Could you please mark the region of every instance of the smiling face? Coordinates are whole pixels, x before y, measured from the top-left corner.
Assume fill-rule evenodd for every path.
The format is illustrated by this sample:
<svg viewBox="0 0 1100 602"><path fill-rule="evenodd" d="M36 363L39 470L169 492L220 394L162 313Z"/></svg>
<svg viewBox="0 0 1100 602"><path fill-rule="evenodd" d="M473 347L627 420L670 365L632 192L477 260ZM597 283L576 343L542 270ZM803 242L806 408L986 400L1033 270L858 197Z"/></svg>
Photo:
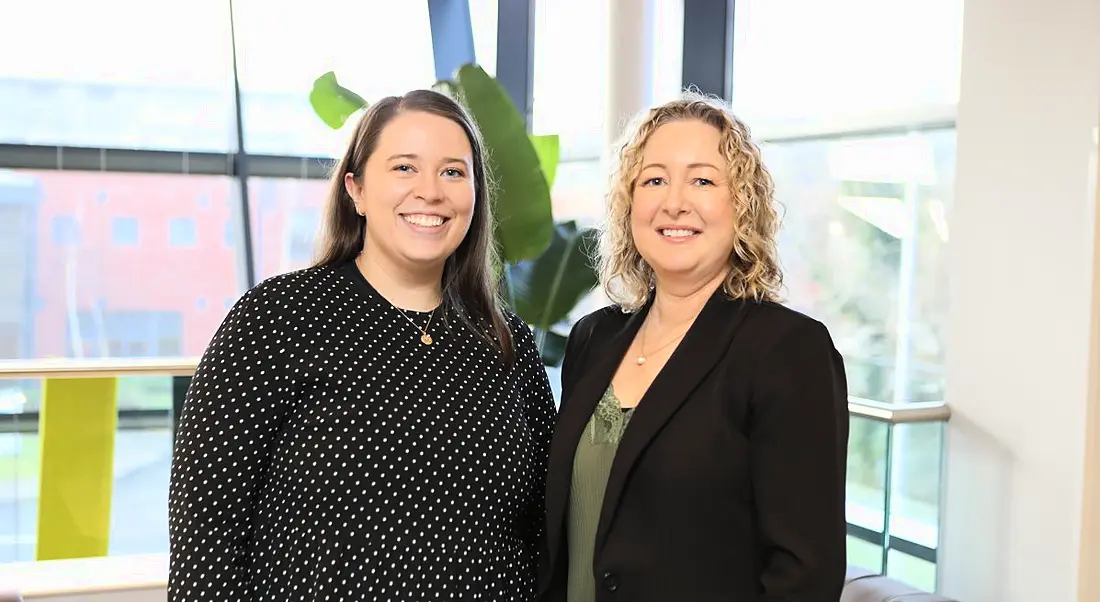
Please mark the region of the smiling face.
<svg viewBox="0 0 1100 602"><path fill-rule="evenodd" d="M359 179L350 173L345 175L345 186L358 212L366 217L365 253L376 261L383 261L398 269L417 270L441 267L462 242L469 230L475 209L475 188L473 176L473 152L470 142L461 126L447 118L420 111L405 111L396 116L384 127Z"/></svg>
<svg viewBox="0 0 1100 602"><path fill-rule="evenodd" d="M729 270L730 257L735 241L735 218L726 160L720 152L721 136L717 128L697 120L667 122L654 131L644 146L639 176L634 183L630 218L633 239L638 251L653 270L658 282L666 278L704 283L724 276Z"/></svg>

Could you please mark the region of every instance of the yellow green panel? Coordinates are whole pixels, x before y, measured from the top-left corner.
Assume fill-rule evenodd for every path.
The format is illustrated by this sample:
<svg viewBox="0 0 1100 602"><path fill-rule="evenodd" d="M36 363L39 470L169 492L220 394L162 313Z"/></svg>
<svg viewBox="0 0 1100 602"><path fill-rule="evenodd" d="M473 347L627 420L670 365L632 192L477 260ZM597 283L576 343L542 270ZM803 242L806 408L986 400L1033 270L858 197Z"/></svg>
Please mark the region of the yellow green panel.
<svg viewBox="0 0 1100 602"><path fill-rule="evenodd" d="M106 556L108 551L113 472L114 441L117 421L117 378L46 379L39 426L41 462L36 559L41 560Z"/></svg>

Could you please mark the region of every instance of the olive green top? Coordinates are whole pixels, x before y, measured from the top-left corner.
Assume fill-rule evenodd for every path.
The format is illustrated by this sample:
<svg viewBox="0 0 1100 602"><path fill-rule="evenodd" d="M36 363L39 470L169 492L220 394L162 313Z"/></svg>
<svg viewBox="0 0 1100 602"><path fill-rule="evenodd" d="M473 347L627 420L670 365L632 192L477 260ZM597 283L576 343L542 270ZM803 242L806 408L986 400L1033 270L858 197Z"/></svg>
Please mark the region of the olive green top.
<svg viewBox="0 0 1100 602"><path fill-rule="evenodd" d="M595 602L595 580L593 562L595 539L607 482L618 445L633 413L633 408L623 409L610 384L593 413L578 444L574 460L571 485L568 531L569 553L568 602Z"/></svg>

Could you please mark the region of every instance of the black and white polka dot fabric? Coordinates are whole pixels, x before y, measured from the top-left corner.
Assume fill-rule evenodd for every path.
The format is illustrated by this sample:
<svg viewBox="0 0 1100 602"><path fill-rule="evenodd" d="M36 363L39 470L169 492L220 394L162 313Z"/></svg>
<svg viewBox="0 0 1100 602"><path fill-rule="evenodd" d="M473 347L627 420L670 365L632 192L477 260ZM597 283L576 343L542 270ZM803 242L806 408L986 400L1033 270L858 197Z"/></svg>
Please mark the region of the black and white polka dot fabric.
<svg viewBox="0 0 1100 602"><path fill-rule="evenodd" d="M509 371L489 345L451 320L433 319L429 330L434 344L422 345L419 331L369 285L352 263L333 268L314 268L271 278L244 295L229 313L202 358L186 398L175 446L169 501L171 560L168 599L175 602L480 600L501 602L533 600L538 547L543 534L543 485L555 405L530 329L513 315L508 318L516 340L517 364ZM420 326L429 314L407 313Z"/></svg>

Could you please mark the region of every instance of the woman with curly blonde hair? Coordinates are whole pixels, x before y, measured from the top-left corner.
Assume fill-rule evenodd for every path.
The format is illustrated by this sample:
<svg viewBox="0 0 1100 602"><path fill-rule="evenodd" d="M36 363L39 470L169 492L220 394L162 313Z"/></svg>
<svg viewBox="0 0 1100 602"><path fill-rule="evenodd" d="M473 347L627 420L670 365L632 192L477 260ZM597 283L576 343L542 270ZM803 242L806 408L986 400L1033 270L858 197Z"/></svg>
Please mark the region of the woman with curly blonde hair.
<svg viewBox="0 0 1100 602"><path fill-rule="evenodd" d="M839 599L846 569L844 498L848 428L846 379L841 358L823 324L778 304L783 279L775 248L779 221L771 178L745 125L711 99L690 95L647 111L629 130L619 151L599 257L602 285L614 304L578 320L570 334L562 371L562 401L552 446L546 498L548 553L540 574L540 600L586 602L626 599L637 601L833 602Z"/></svg>

